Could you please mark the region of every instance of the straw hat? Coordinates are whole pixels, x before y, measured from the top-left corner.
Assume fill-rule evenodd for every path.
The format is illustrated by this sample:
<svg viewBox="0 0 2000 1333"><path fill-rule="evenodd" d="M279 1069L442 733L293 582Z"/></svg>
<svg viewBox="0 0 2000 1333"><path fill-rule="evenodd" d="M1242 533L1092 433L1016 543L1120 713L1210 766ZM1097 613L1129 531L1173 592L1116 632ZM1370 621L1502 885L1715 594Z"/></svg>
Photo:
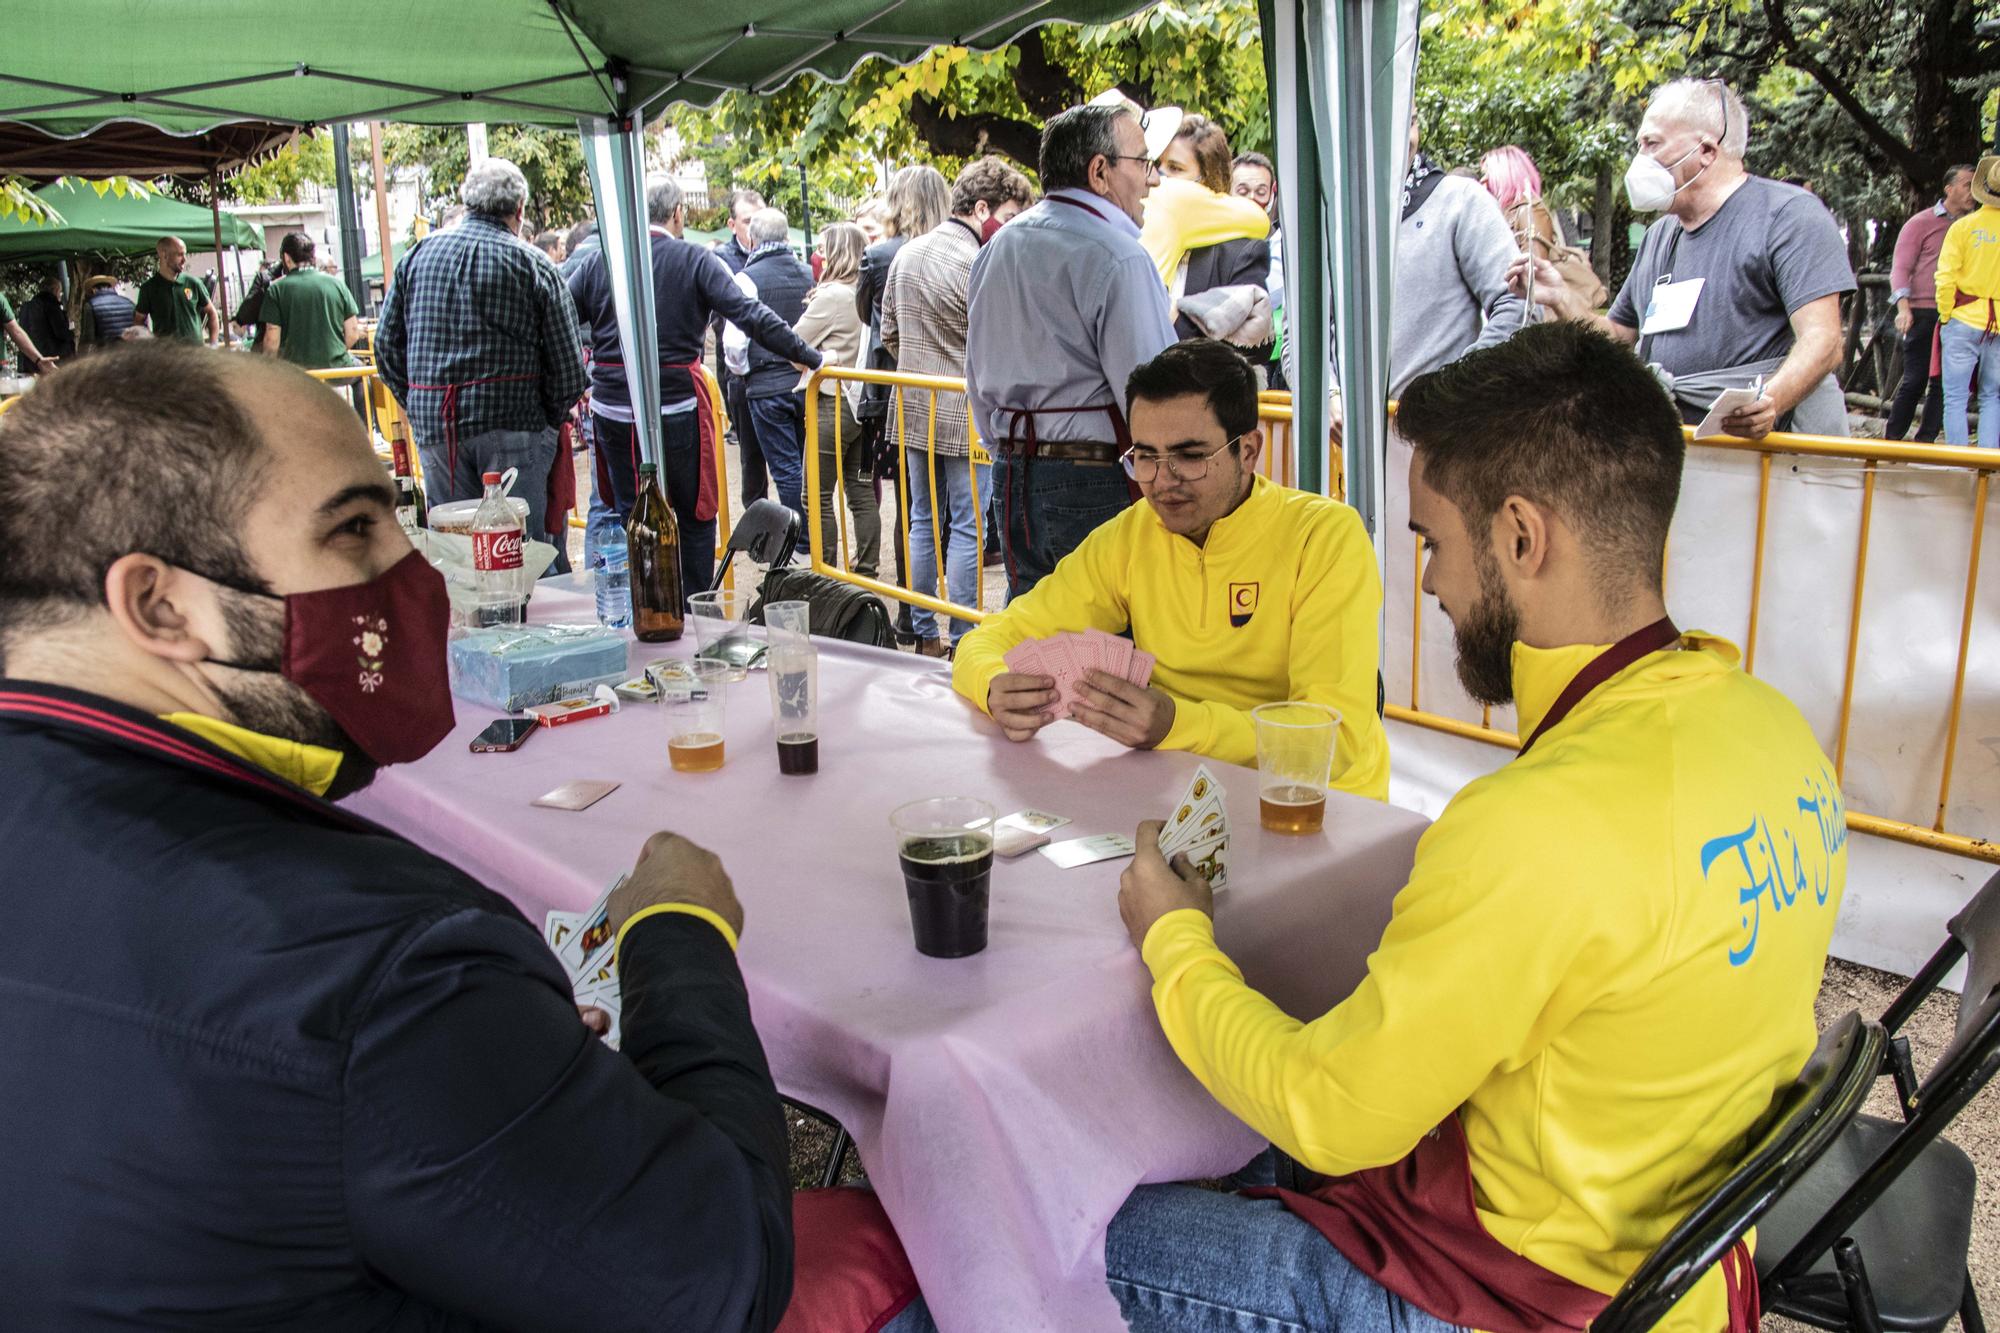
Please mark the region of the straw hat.
<svg viewBox="0 0 2000 1333"><path fill-rule="evenodd" d="M1122 106L1128 108L1139 118L1149 159L1156 160L1167 150L1185 118L1182 108L1175 106L1156 107L1149 112L1133 99L1114 86L1091 99L1090 106Z"/></svg>
<svg viewBox="0 0 2000 1333"><path fill-rule="evenodd" d="M1991 155L1981 158L1973 173L1971 191L1973 198L1982 204L2000 207L2000 155Z"/></svg>

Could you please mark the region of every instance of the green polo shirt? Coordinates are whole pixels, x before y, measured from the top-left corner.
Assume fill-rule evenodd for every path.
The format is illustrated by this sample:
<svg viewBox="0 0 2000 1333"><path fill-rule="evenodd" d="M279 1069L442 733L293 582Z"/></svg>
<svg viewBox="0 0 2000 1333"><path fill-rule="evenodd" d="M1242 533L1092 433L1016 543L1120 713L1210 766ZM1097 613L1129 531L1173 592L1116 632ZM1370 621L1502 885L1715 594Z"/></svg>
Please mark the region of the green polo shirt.
<svg viewBox="0 0 2000 1333"><path fill-rule="evenodd" d="M212 304L201 281L185 273L174 279L157 272L139 286L136 304L137 313L147 317L151 333L157 337L171 337L196 342L204 342L206 333L201 314Z"/></svg>
<svg viewBox="0 0 2000 1333"><path fill-rule="evenodd" d="M0 294L0 327L4 327L5 324L14 322L17 317L14 309L4 294Z"/></svg>
<svg viewBox="0 0 2000 1333"><path fill-rule="evenodd" d="M279 356L308 370L354 365L343 337L344 320L360 314L355 298L343 282L315 269L300 268L280 278L268 288L260 314L263 323L277 326L280 334Z"/></svg>

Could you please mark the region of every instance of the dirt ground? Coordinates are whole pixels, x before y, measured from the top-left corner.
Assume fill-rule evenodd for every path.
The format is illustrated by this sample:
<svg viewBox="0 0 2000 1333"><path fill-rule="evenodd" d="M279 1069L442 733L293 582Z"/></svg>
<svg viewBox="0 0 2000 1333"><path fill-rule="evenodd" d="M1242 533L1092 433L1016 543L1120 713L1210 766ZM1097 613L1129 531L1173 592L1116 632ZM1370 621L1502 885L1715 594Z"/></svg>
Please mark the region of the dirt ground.
<svg viewBox="0 0 2000 1333"><path fill-rule="evenodd" d="M2000 1096L1998 1080L1956 1118L1945 1136L1972 1157L1980 1179L1969 1266L1981 1304L1990 1319L2000 1315ZM1852 1009L1878 1017L1905 981L1887 973L1834 960L1828 963L1816 1009L1822 1027ZM1952 1035L1958 996L1944 991L1922 1006L1905 1028L1919 1072L1927 1070ZM831 1145L832 1131L795 1112L791 1113L793 1179L799 1187L817 1186ZM1891 1119L1897 1115L1892 1088L1884 1079L1865 1110ZM1004 603L1004 575L996 568L983 571L988 606ZM590 492L589 456L577 456L579 498L586 503ZM1803 1333L1803 1326L1774 1318L1764 1321L1771 1333ZM582 529L571 529L571 559L582 567ZM843 1178L852 1181L862 1178L857 1158L849 1152ZM893 515L893 489L885 487L884 538ZM728 504L732 520L737 510L735 473L732 467Z"/></svg>

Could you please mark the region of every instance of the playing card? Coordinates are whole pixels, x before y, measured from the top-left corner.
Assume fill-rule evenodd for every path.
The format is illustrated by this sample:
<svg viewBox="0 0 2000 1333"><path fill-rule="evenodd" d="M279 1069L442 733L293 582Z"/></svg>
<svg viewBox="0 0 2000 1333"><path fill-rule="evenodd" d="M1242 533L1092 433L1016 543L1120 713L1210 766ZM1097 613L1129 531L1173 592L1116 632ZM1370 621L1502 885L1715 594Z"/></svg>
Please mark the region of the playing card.
<svg viewBox="0 0 2000 1333"><path fill-rule="evenodd" d="M1044 676L1050 674L1043 656L1043 640L1029 639L1017 644L1004 655L1003 660L1009 671L1018 674Z"/></svg>
<svg viewBox="0 0 2000 1333"><path fill-rule="evenodd" d="M1227 888L1228 835L1225 831L1199 840L1182 849L1181 854L1186 855L1194 870L1208 879L1212 890L1219 891Z"/></svg>
<svg viewBox="0 0 2000 1333"><path fill-rule="evenodd" d="M582 811L622 785L617 781L576 780L564 784L533 800L532 805L571 811Z"/></svg>
<svg viewBox="0 0 2000 1333"><path fill-rule="evenodd" d="M1024 809L1002 817L995 821L995 827L1008 826L1017 826L1031 831L1042 832L1053 830L1071 822L1069 817L1034 809Z"/></svg>
<svg viewBox="0 0 2000 1333"><path fill-rule="evenodd" d="M622 995L618 981L614 977L607 982L587 987L579 987L575 993L575 1002L578 1007L595 1007L604 1011L610 1020L609 1032L602 1038L613 1050L618 1049L622 1035L621 1019L622 1007Z"/></svg>
<svg viewBox="0 0 2000 1333"><path fill-rule="evenodd" d="M992 831L994 853L1003 858L1013 858L1047 844L1050 840L1048 833L1014 825L1004 825L996 823Z"/></svg>
<svg viewBox="0 0 2000 1333"><path fill-rule="evenodd" d="M1154 655L1134 647L1125 677L1132 683L1144 688L1149 684L1155 662Z"/></svg>
<svg viewBox="0 0 2000 1333"><path fill-rule="evenodd" d="M1227 815L1220 792L1213 792L1199 801L1185 801L1176 807L1174 818L1163 832L1160 841L1162 853L1170 859L1197 839L1213 832L1227 832Z"/></svg>
<svg viewBox="0 0 2000 1333"><path fill-rule="evenodd" d="M552 951L574 934L578 928L582 914L552 910L546 915L544 931L545 940Z"/></svg>
<svg viewBox="0 0 2000 1333"><path fill-rule="evenodd" d="M604 895L582 915L573 934L553 949L571 979L580 978L584 973L586 964L613 942L613 934L608 919L608 897L625 882L622 875L607 888Z"/></svg>
<svg viewBox="0 0 2000 1333"><path fill-rule="evenodd" d="M1129 681L1134 647L1131 641L1121 636L1106 634L1100 648L1105 660L1104 670Z"/></svg>
<svg viewBox="0 0 2000 1333"><path fill-rule="evenodd" d="M1062 869L1074 868L1103 860L1132 855L1135 845L1129 837L1113 834L1102 834L1053 843L1040 849L1040 853Z"/></svg>

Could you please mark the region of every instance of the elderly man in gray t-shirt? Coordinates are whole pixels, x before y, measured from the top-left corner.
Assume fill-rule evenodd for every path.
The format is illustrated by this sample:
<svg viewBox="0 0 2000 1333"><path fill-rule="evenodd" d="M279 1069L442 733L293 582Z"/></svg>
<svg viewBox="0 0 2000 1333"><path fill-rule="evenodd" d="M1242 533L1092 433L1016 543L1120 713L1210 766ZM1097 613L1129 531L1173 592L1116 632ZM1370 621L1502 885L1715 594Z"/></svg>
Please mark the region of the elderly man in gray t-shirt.
<svg viewBox="0 0 2000 1333"><path fill-rule="evenodd" d="M1548 261L1537 261L1534 298L1565 317L1595 321L1659 369L1689 422L1698 422L1724 389L1761 387L1761 395L1723 418L1724 432L1755 440L1778 428L1839 437L1848 434L1844 400L1834 374L1841 357L1840 295L1856 288L1839 230L1823 204L1803 189L1746 173L1747 124L1740 99L1720 81L1684 79L1665 84L1653 94L1637 135L1639 152L1625 178L1635 209L1667 214L1649 228L1627 279L1604 320L1578 308ZM1530 260L1516 260L1509 281L1520 290Z"/></svg>

